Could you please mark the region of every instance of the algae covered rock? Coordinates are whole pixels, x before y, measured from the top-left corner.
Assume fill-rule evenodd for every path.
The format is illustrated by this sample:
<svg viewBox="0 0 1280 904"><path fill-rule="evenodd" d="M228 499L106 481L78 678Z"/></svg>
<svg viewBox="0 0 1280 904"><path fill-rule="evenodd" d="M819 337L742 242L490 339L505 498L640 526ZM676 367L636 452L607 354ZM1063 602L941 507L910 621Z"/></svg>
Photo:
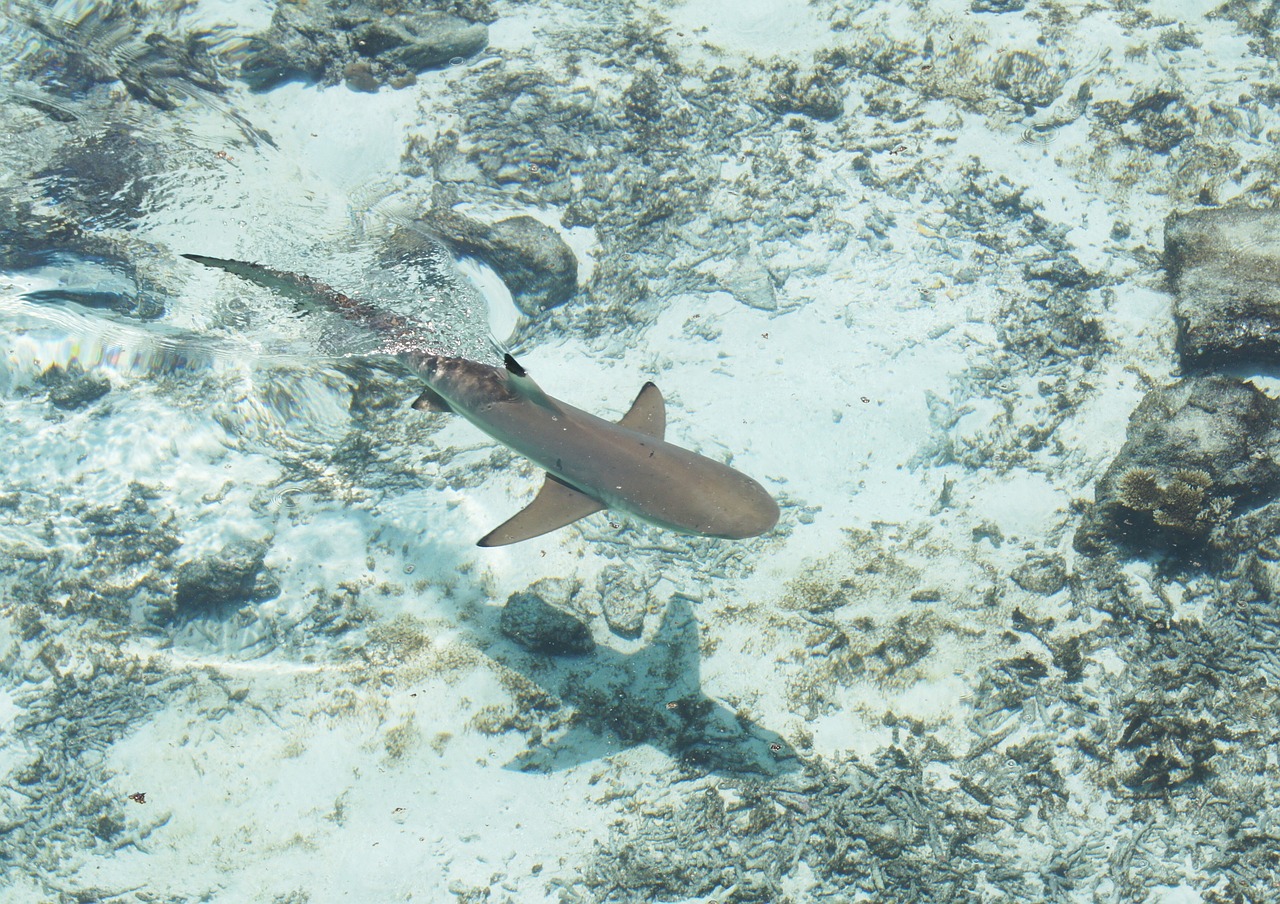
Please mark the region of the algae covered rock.
<svg viewBox="0 0 1280 904"><path fill-rule="evenodd" d="M1244 361L1263 363L1280 362L1280 209L1217 208L1170 214L1165 223L1165 264L1175 291L1174 314L1178 329L1178 348L1184 369L1199 369Z"/></svg>
<svg viewBox="0 0 1280 904"><path fill-rule="evenodd" d="M217 615L233 611L246 603L271 598L279 589L264 570L264 560L269 547L266 543L245 540L229 543L216 554L189 561L178 568L172 613L167 613L175 618L212 614Z"/></svg>
<svg viewBox="0 0 1280 904"><path fill-rule="evenodd" d="M1280 404L1253 386L1226 376L1193 377L1148 393L1131 416L1126 443L1097 484L1095 503L1075 537L1075 548L1086 553L1100 552L1117 543L1133 552L1171 546L1203 545L1213 533L1242 512L1266 503L1280 493L1280 466L1273 456L1280 448Z"/></svg>

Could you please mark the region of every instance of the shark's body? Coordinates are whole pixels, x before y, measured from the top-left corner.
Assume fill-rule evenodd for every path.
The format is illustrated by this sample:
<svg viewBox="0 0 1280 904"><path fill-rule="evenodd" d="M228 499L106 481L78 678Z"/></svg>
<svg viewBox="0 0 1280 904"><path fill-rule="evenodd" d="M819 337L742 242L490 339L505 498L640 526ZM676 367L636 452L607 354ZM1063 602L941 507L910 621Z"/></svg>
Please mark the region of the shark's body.
<svg viewBox="0 0 1280 904"><path fill-rule="evenodd" d="M658 526L692 534L737 539L760 535L772 528L780 515L776 503L757 481L725 465L665 441L665 404L655 384L647 383L621 422L614 424L546 395L509 354L503 368L433 353L414 340L420 334L411 320L348 297L312 279L242 262L186 255L199 263L223 269L302 300L320 303L391 339L390 348L420 375L428 387L413 405L419 410L454 411L547 472L546 480L532 503L479 541L479 546L500 546L539 536L606 508L628 512Z"/></svg>

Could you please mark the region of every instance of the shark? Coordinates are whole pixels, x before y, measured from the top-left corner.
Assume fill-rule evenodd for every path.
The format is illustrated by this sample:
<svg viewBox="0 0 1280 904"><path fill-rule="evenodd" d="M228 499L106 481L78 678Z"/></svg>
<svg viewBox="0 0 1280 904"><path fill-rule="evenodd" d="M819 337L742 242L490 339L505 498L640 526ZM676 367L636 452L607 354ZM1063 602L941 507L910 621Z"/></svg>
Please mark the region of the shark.
<svg viewBox="0 0 1280 904"><path fill-rule="evenodd" d="M779 505L758 481L728 465L666 441L666 405L657 385L647 381L624 416L614 423L548 395L510 353L504 353L502 367L436 352L426 340L423 325L408 317L346 295L313 278L252 263L184 253L183 258L242 277L306 306L329 309L382 337L385 349L406 364L426 384L411 407L420 411L458 414L544 471L544 481L531 503L477 541L480 547L505 546L538 537L605 509L625 512L653 525L687 534L735 540L760 536L773 529L779 518Z"/></svg>
<svg viewBox="0 0 1280 904"><path fill-rule="evenodd" d="M652 746L688 768L726 775L754 775L772 779L799 770L803 764L795 749L781 735L752 721L743 713L707 696L701 686L699 632L690 603L676 594L669 600L659 626L648 644L628 654L591 641L587 651L549 655L514 638L475 640L488 657L527 680L560 703L574 707L566 729L561 735L534 733L527 749L507 763L505 769L530 772L558 772L641 745Z"/></svg>

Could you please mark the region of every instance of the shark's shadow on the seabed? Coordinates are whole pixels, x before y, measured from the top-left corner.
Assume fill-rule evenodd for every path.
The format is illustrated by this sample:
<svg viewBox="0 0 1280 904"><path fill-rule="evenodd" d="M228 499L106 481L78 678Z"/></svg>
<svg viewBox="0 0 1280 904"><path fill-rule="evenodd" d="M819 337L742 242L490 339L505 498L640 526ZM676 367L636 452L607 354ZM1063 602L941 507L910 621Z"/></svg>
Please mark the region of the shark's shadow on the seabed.
<svg viewBox="0 0 1280 904"><path fill-rule="evenodd" d="M523 771L552 771L564 769L646 743L692 768L720 774L773 777L798 770L801 765L792 746L781 736L746 719L702 693L698 628L688 602L676 596L670 601L656 635L645 647L629 655L597 644L586 654L554 656L529 652L503 637L485 645L485 653L575 709L571 726L565 733L515 757L505 768Z"/></svg>

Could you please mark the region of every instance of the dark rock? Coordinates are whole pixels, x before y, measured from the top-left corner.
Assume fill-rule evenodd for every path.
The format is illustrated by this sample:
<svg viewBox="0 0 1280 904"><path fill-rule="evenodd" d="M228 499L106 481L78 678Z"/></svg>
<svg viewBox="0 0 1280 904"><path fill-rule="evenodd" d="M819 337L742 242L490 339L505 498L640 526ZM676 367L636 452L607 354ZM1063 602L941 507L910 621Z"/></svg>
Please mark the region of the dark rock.
<svg viewBox="0 0 1280 904"><path fill-rule="evenodd" d="M48 388L49 400L55 407L65 410L72 410L97 400L110 391L110 383L105 377L89 374L85 374L78 362L72 361L65 369L57 365L53 365L41 375L38 381Z"/></svg>
<svg viewBox="0 0 1280 904"><path fill-rule="evenodd" d="M436 208L426 218L428 227L459 252L476 256L493 268L509 289L518 308L527 316L536 316L567 301L577 289L577 261L572 251L553 229L530 216L518 216L489 225L453 211Z"/></svg>
<svg viewBox="0 0 1280 904"><path fill-rule="evenodd" d="M356 46L360 52L417 72L449 65L453 60L470 58L484 49L488 42L488 31L485 25L472 23L447 13L426 12L406 16L395 20L379 20L368 25L358 33ZM365 47L381 47L370 54Z"/></svg>
<svg viewBox="0 0 1280 904"><path fill-rule="evenodd" d="M263 593L256 592L263 569L263 564L268 547L266 543L255 541L239 541L228 544L216 555L188 562L178 567L173 615L178 617L201 614L220 614L233 611L248 602L269 598L268 588L274 583L268 578L262 582Z"/></svg>
<svg viewBox="0 0 1280 904"><path fill-rule="evenodd" d="M1103 552L1117 544L1134 553L1162 547L1192 547L1205 545L1212 535L1240 513L1266 503L1280 493L1280 466L1271 455L1280 443L1280 405L1253 386L1227 377L1194 377L1148 393L1131 416L1126 442L1095 488L1096 501L1073 539L1077 550L1087 553Z"/></svg>
<svg viewBox="0 0 1280 904"><path fill-rule="evenodd" d="M1194 369L1241 362L1270 363L1280 362L1280 209L1218 208L1171 214L1165 224L1165 264L1175 289L1174 316L1178 326L1178 348L1184 369Z"/></svg>
<svg viewBox="0 0 1280 904"><path fill-rule="evenodd" d="M1128 111L1127 121L1137 126L1136 135L1126 131L1122 133L1126 141L1157 153L1167 153L1195 134L1196 128L1191 112L1178 95L1165 91L1157 91L1135 99Z"/></svg>
<svg viewBox="0 0 1280 904"><path fill-rule="evenodd" d="M302 81L310 84L319 81L325 73L325 60L310 42L297 33L288 33L284 35L258 36L251 37L246 43L245 56L240 68L239 77L254 91L266 91L292 81Z"/></svg>
<svg viewBox="0 0 1280 904"><path fill-rule="evenodd" d="M377 93L382 83L369 64L363 61L357 61L349 64L345 67L343 73L344 81L348 88L354 91L366 93Z"/></svg>
<svg viewBox="0 0 1280 904"><path fill-rule="evenodd" d="M587 625L568 613L551 606L536 593L526 591L510 595L501 615L500 628L504 635L531 652L554 655L580 655L592 652L596 648Z"/></svg>
<svg viewBox="0 0 1280 904"><path fill-rule="evenodd" d="M1066 570L1064 561L1061 556L1032 555L1022 564L1013 569L1011 578L1018 586L1027 591L1047 596L1057 593L1066 584Z"/></svg>
<svg viewBox="0 0 1280 904"><path fill-rule="evenodd" d="M974 0L971 4L971 11L976 12L1007 13L1022 11L1025 6L1025 0Z"/></svg>
<svg viewBox="0 0 1280 904"><path fill-rule="evenodd" d="M623 104L625 115L632 125L641 127L655 125L661 121L666 111L666 101L659 81L652 71L645 70L636 75L623 93Z"/></svg>
<svg viewBox="0 0 1280 904"><path fill-rule="evenodd" d="M382 84L404 85L414 83L407 75L449 65L456 60L470 58L488 46L488 28L444 12L403 13L393 16L354 5L338 9L301 9L282 4L274 16L271 29L249 39L239 76L255 91L265 91L290 81L335 83L341 78L357 91L376 91Z"/></svg>

